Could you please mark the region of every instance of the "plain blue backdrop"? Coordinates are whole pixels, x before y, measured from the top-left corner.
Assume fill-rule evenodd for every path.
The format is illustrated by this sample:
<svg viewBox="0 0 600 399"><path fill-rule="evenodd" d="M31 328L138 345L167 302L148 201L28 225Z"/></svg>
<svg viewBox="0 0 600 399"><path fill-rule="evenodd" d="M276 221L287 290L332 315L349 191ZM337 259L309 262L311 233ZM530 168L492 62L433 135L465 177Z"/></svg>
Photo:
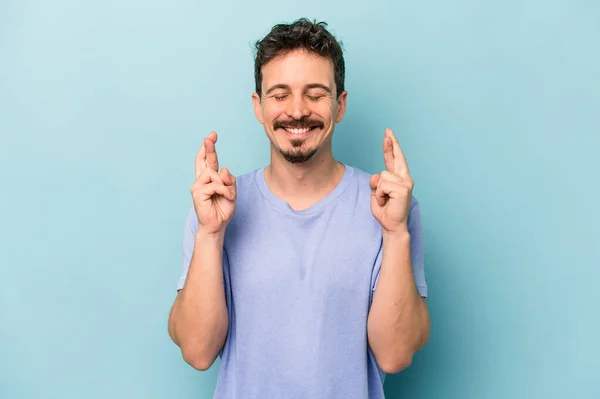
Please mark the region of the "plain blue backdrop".
<svg viewBox="0 0 600 399"><path fill-rule="evenodd" d="M335 131L335 156L375 174L383 168L381 145L384 127L393 127L405 151L421 205L426 244L426 270L432 326L431 340L406 371L387 378L387 397L413 399L600 398L600 288L599 182L600 108L600 5L599 1L513 0L499 2L385 1L324 2L147 0L78 1L2 0L0 4L0 393L2 399L62 398L211 398L219 362L201 374L185 364L167 333L167 319L181 268L181 237L194 171L194 154L210 129L220 133L218 149L222 163L238 175L268 163L268 140L253 115L250 97L254 87L252 43L276 24L304 16L325 21L344 44L347 66L348 114Z"/></svg>

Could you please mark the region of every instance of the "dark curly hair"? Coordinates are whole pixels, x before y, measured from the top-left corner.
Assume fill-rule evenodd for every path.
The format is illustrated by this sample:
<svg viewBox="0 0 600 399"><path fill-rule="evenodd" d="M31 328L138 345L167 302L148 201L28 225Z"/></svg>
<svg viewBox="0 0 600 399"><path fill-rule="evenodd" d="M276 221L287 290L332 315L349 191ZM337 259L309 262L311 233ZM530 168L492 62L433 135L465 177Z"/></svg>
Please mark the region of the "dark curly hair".
<svg viewBox="0 0 600 399"><path fill-rule="evenodd" d="M261 97L262 67L273 59L296 49L303 49L318 55L332 60L334 68L334 79L338 97L344 90L345 68L342 45L326 28L328 23L312 21L302 18L290 24L276 24L264 38L255 43L255 77L256 93Z"/></svg>

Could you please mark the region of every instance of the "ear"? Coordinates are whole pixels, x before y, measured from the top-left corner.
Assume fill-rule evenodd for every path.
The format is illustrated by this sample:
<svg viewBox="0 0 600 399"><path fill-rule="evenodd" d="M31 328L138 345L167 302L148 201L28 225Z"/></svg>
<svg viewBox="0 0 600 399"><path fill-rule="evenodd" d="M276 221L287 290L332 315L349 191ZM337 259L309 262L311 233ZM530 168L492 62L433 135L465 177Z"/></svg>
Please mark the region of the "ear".
<svg viewBox="0 0 600 399"><path fill-rule="evenodd" d="M338 97L337 102L337 112L335 121L337 123L341 122L345 114L346 110L347 95L347 91L344 90Z"/></svg>
<svg viewBox="0 0 600 399"><path fill-rule="evenodd" d="M263 124L262 109L260 96L255 92L252 95L252 99L254 106L254 112L255 116L259 122L259 123Z"/></svg>

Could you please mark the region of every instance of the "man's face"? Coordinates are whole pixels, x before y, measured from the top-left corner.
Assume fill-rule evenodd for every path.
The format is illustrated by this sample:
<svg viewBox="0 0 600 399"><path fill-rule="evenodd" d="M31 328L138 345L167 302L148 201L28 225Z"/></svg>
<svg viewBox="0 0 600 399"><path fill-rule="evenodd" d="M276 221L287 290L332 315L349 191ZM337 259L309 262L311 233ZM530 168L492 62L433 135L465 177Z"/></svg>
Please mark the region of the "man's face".
<svg viewBox="0 0 600 399"><path fill-rule="evenodd" d="M330 59L318 56L302 50L295 50L272 60L262 67L261 99L256 93L253 94L254 110L258 121L263 125L272 145L288 162L295 163L305 162L321 149L323 145L329 143L336 123L342 120L346 107L346 91L337 96L334 78L333 64Z"/></svg>

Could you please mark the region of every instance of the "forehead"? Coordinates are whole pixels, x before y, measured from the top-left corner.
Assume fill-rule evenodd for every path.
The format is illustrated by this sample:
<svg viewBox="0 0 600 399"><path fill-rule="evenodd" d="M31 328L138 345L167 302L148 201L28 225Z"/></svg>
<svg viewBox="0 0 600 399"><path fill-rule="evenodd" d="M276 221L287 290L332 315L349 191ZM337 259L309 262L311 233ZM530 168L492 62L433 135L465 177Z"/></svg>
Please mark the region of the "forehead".
<svg viewBox="0 0 600 399"><path fill-rule="evenodd" d="M262 67L262 86L263 92L273 85L284 84L294 88L301 88L309 84L319 83L327 86L333 89L334 79L333 63L330 59L302 50L295 50L278 57L270 61Z"/></svg>

